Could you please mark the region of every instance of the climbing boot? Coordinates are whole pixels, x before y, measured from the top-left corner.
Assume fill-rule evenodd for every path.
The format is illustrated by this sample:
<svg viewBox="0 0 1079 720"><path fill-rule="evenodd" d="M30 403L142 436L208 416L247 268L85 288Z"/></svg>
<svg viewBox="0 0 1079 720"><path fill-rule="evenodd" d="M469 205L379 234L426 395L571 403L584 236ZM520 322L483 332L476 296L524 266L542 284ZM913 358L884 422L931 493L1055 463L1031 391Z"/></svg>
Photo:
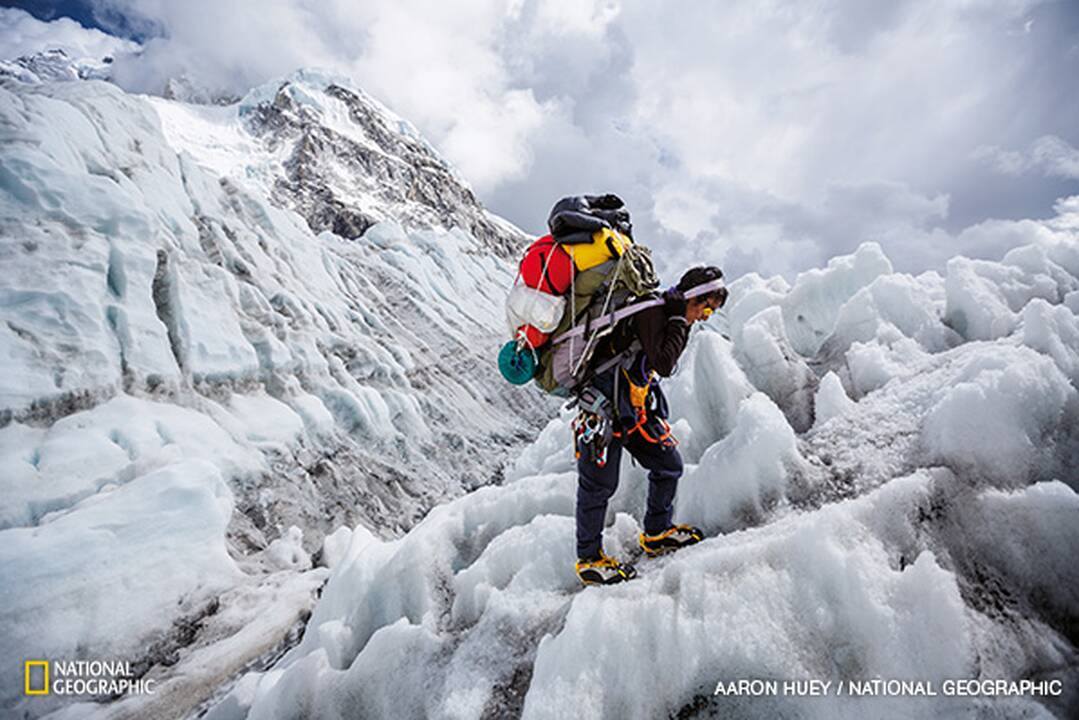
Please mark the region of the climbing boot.
<svg viewBox="0 0 1079 720"><path fill-rule="evenodd" d="M653 557L698 543L704 538L701 530L693 526L687 525L676 525L654 536L640 533L639 540L639 545L649 557Z"/></svg>
<svg viewBox="0 0 1079 720"><path fill-rule="evenodd" d="M606 555L601 551L599 557L595 559L580 559L576 564L576 572L578 577L584 585L608 585L620 583L637 577L635 567L627 563L621 563L616 559Z"/></svg>

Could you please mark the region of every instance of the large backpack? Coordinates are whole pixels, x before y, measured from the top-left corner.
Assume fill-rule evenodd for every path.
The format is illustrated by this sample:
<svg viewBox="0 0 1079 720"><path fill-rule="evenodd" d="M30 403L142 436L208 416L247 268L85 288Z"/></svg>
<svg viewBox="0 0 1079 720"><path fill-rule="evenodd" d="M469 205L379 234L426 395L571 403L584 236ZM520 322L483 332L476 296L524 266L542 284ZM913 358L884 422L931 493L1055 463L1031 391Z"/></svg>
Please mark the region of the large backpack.
<svg viewBox="0 0 1079 720"><path fill-rule="evenodd" d="M499 366L507 380L519 385L534 379L544 391L565 397L579 387L588 375L590 362L601 337L612 331L620 315L627 314L626 306L652 294L659 285L648 248L632 242L630 216L616 195L567 197L556 203L548 222L551 234L533 243L526 251L517 280L507 299L507 317L513 339L504 346L499 356Z"/></svg>
<svg viewBox="0 0 1079 720"><path fill-rule="evenodd" d="M576 275L562 320L539 355L535 382L547 392L566 397L580 386L589 375L592 358L602 338L612 332L617 322L646 304L640 301L652 298L659 284L648 247L632 243L619 257L610 259Z"/></svg>

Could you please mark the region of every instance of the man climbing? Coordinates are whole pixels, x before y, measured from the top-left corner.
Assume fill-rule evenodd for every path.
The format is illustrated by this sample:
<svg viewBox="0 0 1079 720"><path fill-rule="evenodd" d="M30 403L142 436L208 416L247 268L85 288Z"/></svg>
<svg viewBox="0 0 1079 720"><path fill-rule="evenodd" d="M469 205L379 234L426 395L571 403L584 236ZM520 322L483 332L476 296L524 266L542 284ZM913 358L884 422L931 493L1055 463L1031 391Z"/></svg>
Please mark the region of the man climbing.
<svg viewBox="0 0 1079 720"><path fill-rule="evenodd" d="M703 535L696 527L672 524L673 499L684 466L667 422L668 407L657 378L671 375L686 345L690 327L697 321L704 320L725 303L728 293L724 286L686 300L685 294L694 288L718 281L723 276L718 267L700 266L687 271L676 286L663 295L665 302L638 312L616 326L590 364L598 369L580 399L581 411L574 423L575 441L578 455L578 485L576 515L577 555L576 573L584 584L614 584L636 577L635 568L603 553L601 541L608 501L617 488L622 450L627 450L649 473L647 503L639 545L648 556L655 556L699 542Z"/></svg>

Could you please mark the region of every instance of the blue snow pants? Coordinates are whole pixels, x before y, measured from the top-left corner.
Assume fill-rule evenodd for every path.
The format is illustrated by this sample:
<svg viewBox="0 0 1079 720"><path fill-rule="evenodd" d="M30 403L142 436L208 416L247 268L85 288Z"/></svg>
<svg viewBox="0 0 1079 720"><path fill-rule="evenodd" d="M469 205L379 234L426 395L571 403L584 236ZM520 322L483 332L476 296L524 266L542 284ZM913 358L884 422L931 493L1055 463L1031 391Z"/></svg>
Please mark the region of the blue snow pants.
<svg viewBox="0 0 1079 720"><path fill-rule="evenodd" d="M650 535L658 534L671 527L673 503L678 481L683 471L683 461L676 447L648 442L637 432L626 438L611 438L605 465L601 467L585 457L589 454L584 452L577 461L578 479L576 514L577 555L579 559L590 559L599 556L607 505L618 485L620 461L623 447L648 471L649 484L644 522L644 532Z"/></svg>

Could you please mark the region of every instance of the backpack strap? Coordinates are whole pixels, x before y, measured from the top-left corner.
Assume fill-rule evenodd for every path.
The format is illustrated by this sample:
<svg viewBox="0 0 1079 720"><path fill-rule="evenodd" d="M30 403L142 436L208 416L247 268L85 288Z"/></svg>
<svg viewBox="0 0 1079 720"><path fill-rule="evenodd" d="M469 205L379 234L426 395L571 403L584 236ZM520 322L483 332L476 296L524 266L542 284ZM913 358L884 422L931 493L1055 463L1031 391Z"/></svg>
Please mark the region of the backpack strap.
<svg viewBox="0 0 1079 720"><path fill-rule="evenodd" d="M623 364L642 349L640 342L635 340L629 347L606 361L602 363L593 370L592 376L600 375L614 367Z"/></svg>
<svg viewBox="0 0 1079 720"><path fill-rule="evenodd" d="M662 298L656 298L632 304L601 316L589 323L588 330L597 331L651 307L662 306L666 301ZM716 279L692 288L683 294L687 299L714 292L724 286L722 279ZM585 335L586 327L580 325L565 331L551 340L552 347L573 337Z"/></svg>
<svg viewBox="0 0 1079 720"><path fill-rule="evenodd" d="M575 396L564 405L563 410L569 410L579 405L583 394L589 392L592 379L620 365L624 365L636 355L642 348L639 340L634 340L629 347L590 370L575 386Z"/></svg>

